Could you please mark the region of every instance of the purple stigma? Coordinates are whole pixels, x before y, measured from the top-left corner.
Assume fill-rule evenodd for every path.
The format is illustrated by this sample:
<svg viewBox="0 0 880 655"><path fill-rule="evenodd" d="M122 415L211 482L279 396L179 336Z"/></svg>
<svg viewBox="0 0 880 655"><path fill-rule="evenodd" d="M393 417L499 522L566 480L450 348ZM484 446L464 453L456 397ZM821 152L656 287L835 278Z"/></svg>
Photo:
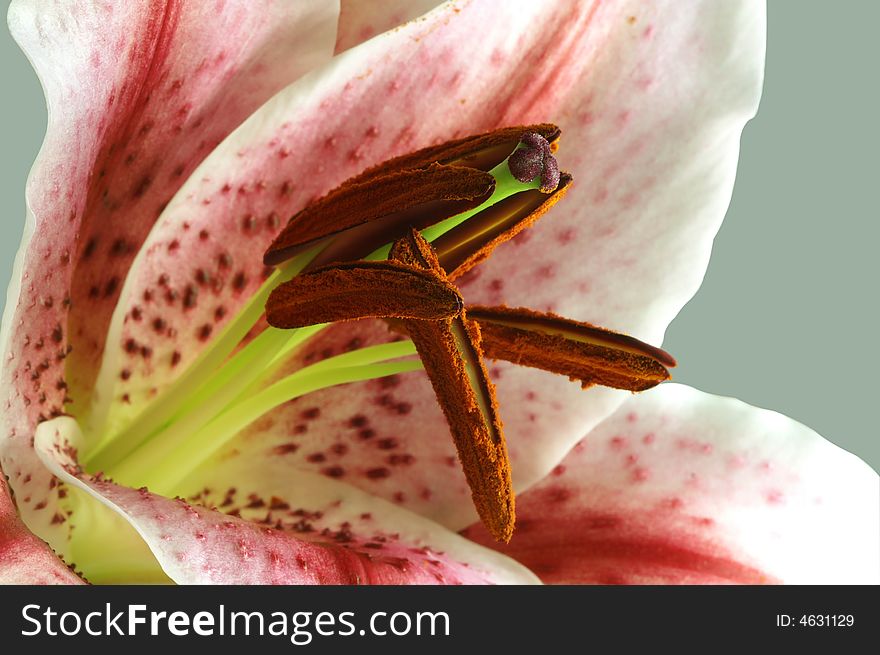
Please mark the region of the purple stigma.
<svg viewBox="0 0 880 655"><path fill-rule="evenodd" d="M508 166L514 178L523 183L530 182L540 175L541 179L540 190L544 193L550 193L557 189L560 179L560 173L558 164L552 154L549 142L542 135L532 132L522 134L520 142L521 146L508 158Z"/></svg>
<svg viewBox="0 0 880 655"><path fill-rule="evenodd" d="M522 135L520 142L532 148L540 150L549 154L550 152L550 144L544 137L537 133L533 132L529 132Z"/></svg>
<svg viewBox="0 0 880 655"><path fill-rule="evenodd" d="M543 170L541 174L541 185L540 190L544 193L551 193L556 190L560 182L561 176L557 160L549 153L545 155Z"/></svg>

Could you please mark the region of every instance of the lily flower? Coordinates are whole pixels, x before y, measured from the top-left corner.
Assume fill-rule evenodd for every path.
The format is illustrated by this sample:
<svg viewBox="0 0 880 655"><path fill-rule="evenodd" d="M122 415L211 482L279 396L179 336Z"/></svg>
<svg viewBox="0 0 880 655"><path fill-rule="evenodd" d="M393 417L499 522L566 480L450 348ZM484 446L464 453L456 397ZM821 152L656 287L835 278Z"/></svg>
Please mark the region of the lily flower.
<svg viewBox="0 0 880 655"><path fill-rule="evenodd" d="M40 75L50 110L46 139L27 185L28 221L3 319L2 430L0 440L0 582L171 582L181 583L872 582L877 580L878 477L870 468L809 430L777 414L667 383L633 396L665 378L666 354L652 346L699 285L731 192L741 129L756 109L762 80L765 24L761 2L583 3L406 2L257 1L52 4L14 0L8 24ZM547 215L489 251L461 246L460 229L439 236L424 211L383 211L375 165L394 157L401 171L438 184L445 164L409 166L417 158L467 135L553 120L562 130L560 158L574 181ZM486 404L492 379L507 446L484 424L501 466L476 477L463 451ZM332 234L316 219L314 239L286 240L285 220L335 204L366 217ZM434 197L428 211L478 226L488 188L481 168L469 194ZM529 138L520 165L542 164L528 182L551 193L549 151ZM516 491L516 520L493 521L505 503L480 503L482 488ZM389 214L422 233L398 233L392 250L381 238ZM436 348L460 323L476 350ZM467 363L460 384L438 390L456 361ZM349 197L332 190L352 177L363 185Z"/></svg>

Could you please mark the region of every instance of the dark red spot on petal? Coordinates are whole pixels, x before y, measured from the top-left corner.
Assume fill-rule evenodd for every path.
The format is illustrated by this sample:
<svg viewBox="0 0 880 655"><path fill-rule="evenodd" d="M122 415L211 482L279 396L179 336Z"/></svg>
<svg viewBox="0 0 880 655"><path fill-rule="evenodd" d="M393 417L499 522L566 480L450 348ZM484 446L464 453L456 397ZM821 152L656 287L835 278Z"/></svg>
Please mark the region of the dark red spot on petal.
<svg viewBox="0 0 880 655"><path fill-rule="evenodd" d="M391 472L390 470L384 467L379 467L377 468L371 468L366 471L366 477L372 480L377 480L384 479L390 476Z"/></svg>
<svg viewBox="0 0 880 655"><path fill-rule="evenodd" d="M185 309L190 309L196 306L197 302L198 293L198 289L194 286L190 284L186 288L184 292L183 299L183 305Z"/></svg>
<svg viewBox="0 0 880 655"><path fill-rule="evenodd" d="M97 239L93 237L94 238L90 238L83 249L82 256L83 259L89 259L94 253L97 246Z"/></svg>
<svg viewBox="0 0 880 655"><path fill-rule="evenodd" d="M145 175L133 186L131 196L136 199L142 197L150 187L153 181L149 175Z"/></svg>
<svg viewBox="0 0 880 655"><path fill-rule="evenodd" d="M253 231L256 225L256 217L252 214L246 214L242 219L241 224L243 232L249 232Z"/></svg>
<svg viewBox="0 0 880 655"><path fill-rule="evenodd" d="M319 407L312 407L301 411L301 417L305 420L314 420L320 416L321 411Z"/></svg>

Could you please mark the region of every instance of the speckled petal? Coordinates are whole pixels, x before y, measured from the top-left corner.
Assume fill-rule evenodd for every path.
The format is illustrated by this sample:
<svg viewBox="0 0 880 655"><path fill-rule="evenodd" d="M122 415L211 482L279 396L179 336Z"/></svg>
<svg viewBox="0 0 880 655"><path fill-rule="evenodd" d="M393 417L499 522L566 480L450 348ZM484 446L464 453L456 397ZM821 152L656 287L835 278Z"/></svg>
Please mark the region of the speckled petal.
<svg viewBox="0 0 880 655"><path fill-rule="evenodd" d="M147 544L164 571L176 583L187 584L439 584L534 583L538 580L523 566L491 550L476 545L430 521L332 480L306 474L291 481L284 466L259 468L263 462L237 458L213 461L189 477L181 497L174 500L83 474L71 456L71 446L80 440L78 425L71 418L62 417L38 426L36 449L48 468L72 486L83 490L125 518Z"/></svg>
<svg viewBox="0 0 880 655"><path fill-rule="evenodd" d="M341 0L340 5L340 13L337 32L336 51L338 53L351 48L371 38L418 17L441 4L443 0Z"/></svg>
<svg viewBox="0 0 880 655"><path fill-rule="evenodd" d="M185 2L50 2L46 0L14 0L7 15L11 32L35 67L45 90L49 112L47 135L27 184L27 224L7 299L0 342L3 363L2 386L3 427L0 436L0 461L15 490L21 512L30 527L59 549L57 524L52 523L56 510L53 501L40 506L51 481L29 450L35 423L64 411L65 399L73 397L77 413L88 404L109 322L128 268L162 209L205 155L271 94L332 55L337 17L336 4L317 0L293 3L280 0L229 0L217 3ZM150 352L140 349L137 356L147 359Z"/></svg>
<svg viewBox="0 0 880 655"><path fill-rule="evenodd" d="M0 585L17 584L82 584L83 580L66 566L53 552L48 545L30 532L18 517L15 506L9 494L5 479L0 471Z"/></svg>
<svg viewBox="0 0 880 655"><path fill-rule="evenodd" d="M460 280L466 302L519 305L587 321L658 345L669 322L700 285L714 236L730 199L742 127L756 109L762 80L764 47L764 4L756 1L714 2L508 3L510 11L498 12L496 2L475 1L445 5L422 18L344 52L323 70L292 85L261 110L214 154L171 206L149 241L150 251L135 270L127 312L146 290L162 296L156 278L171 270L171 288L182 294L200 267L227 285L221 295L200 293L198 306L172 317L178 340L153 335L149 322L129 323L118 340L118 358L106 367L114 398L127 392L118 382L127 337L151 347L155 357L145 378L136 367L128 382L134 394L159 389L176 374L169 365L178 349L184 365L199 352L198 330L209 323L216 332L215 309L222 302L228 318L241 303L230 281L241 275L243 295L255 289L261 278L260 255L277 231L271 218L287 216L364 168L405 151L504 125L554 121L563 129L557 160L576 180L568 196L532 229L496 250L491 260ZM340 440L348 444L355 467L349 482L458 529L472 522L464 481L455 465L447 430L426 378L411 374L405 382L372 382L316 394L289 404L274 416L302 448L289 459L292 469L320 472L323 466L304 457ZM516 487L523 490L545 476L583 434L625 400L628 394L605 390L584 392L561 377L500 363L489 370L498 387ZM299 356L312 359L388 336L365 323L356 327L330 330ZM303 412L317 405L322 411L305 433L297 433ZM383 478L368 478L364 472L383 467L391 472ZM197 236L203 228L211 233L204 246Z"/></svg>
<svg viewBox="0 0 880 655"><path fill-rule="evenodd" d="M869 584L880 583L880 485L877 474L862 461L789 418L730 399L709 395L681 385L666 384L629 400L574 448L545 480L517 498L518 528L509 546L498 548L533 569L545 582L618 584L719 583ZM463 534L489 546L494 541L476 524Z"/></svg>

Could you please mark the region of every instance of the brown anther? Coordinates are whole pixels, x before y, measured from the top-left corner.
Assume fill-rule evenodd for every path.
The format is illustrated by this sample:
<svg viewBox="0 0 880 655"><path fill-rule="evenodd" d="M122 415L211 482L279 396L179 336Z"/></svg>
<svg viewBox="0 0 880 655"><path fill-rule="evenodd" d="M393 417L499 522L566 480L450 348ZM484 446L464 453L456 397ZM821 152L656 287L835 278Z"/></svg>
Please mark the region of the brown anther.
<svg viewBox="0 0 880 655"><path fill-rule="evenodd" d="M297 328L321 323L369 318L382 318L391 317L428 320L446 319L460 314L463 304L458 290L443 277L429 271L399 262L386 260L352 262L330 266L304 273L272 290L266 305L267 320L270 325L280 328Z"/></svg>
<svg viewBox="0 0 880 655"><path fill-rule="evenodd" d="M347 261L363 258L373 250L402 236L411 226L420 229L480 205L492 194L496 180L488 173L472 168L434 164L421 169L397 170L362 181L350 180L295 215L270 246L263 257L266 265L277 265L333 236L332 243L312 262L313 266L336 261Z"/></svg>
<svg viewBox="0 0 880 655"><path fill-rule="evenodd" d="M515 519L515 506L509 461L494 389L482 358L479 327L463 313L459 316L438 321L404 320L400 322L415 344L449 425L477 512L485 526L498 541L508 542L513 534ZM410 265L441 272L430 246L415 230L406 237L395 243L391 255L393 259Z"/></svg>
<svg viewBox="0 0 880 655"><path fill-rule="evenodd" d="M525 133L536 133L548 141L552 152L557 149L561 131L556 125L546 123L523 126L517 126L498 129L478 135L473 135L432 146L388 160L361 173L351 182L360 182L398 170L423 168L435 162L447 165L468 167L488 172L507 158L517 146Z"/></svg>
<svg viewBox="0 0 880 655"><path fill-rule="evenodd" d="M455 279L489 257L493 250L531 226L565 195L572 182L572 176L563 172L556 190L549 194L536 190L520 192L499 202L467 220L463 224L434 240L433 244L442 267L450 279Z"/></svg>
<svg viewBox="0 0 880 655"><path fill-rule="evenodd" d="M637 392L648 389L670 378L667 368L676 366L674 358L664 351L631 337L585 323L567 319L551 313L539 313L525 308L489 307L476 306L467 308L468 316L479 324L483 335L483 349L486 356L569 376L573 380L579 380L584 388L595 384Z"/></svg>

